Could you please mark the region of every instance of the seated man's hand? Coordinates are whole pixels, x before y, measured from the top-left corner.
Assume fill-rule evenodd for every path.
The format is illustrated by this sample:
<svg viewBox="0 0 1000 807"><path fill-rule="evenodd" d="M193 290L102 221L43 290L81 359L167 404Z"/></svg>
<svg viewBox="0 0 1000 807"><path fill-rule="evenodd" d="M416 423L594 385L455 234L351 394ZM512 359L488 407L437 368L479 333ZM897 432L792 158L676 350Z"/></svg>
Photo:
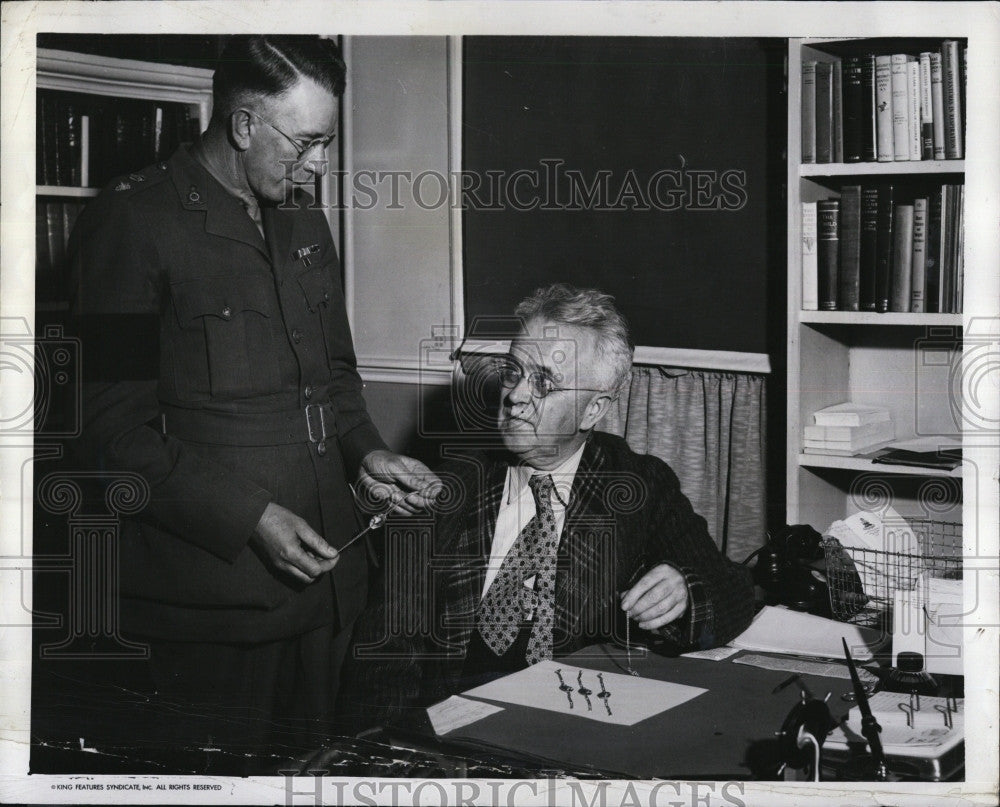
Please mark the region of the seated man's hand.
<svg viewBox="0 0 1000 807"><path fill-rule="evenodd" d="M339 559L339 553L311 528L306 521L289 510L272 502L268 504L257 525L254 536L250 540L250 544L261 550L274 567L305 583L311 582L334 567Z"/></svg>
<svg viewBox="0 0 1000 807"><path fill-rule="evenodd" d="M629 617L637 621L640 628L647 630L653 630L664 626L682 616L688 607L688 591L683 575L675 568L667 564L660 564L652 568L630 589L623 594L621 608L626 611Z"/></svg>
<svg viewBox="0 0 1000 807"><path fill-rule="evenodd" d="M435 500L443 488L440 479L421 462L412 458L384 450L377 450L369 453L362 461L358 481L361 495L377 509L385 508L391 500L395 505L393 512L409 515L428 508Z"/></svg>

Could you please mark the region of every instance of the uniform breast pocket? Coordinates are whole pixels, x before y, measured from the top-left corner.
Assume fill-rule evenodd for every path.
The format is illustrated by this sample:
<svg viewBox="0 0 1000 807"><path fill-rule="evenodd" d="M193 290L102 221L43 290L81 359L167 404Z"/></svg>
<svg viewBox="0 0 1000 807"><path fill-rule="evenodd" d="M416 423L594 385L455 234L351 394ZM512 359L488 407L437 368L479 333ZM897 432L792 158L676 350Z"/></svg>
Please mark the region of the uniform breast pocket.
<svg viewBox="0 0 1000 807"><path fill-rule="evenodd" d="M267 393L280 387L275 327L280 327L276 298L270 283L266 279L217 277L180 282L172 285L171 294L179 327L177 340L172 340L174 376L177 397L181 400L201 400L209 397L236 398Z"/></svg>
<svg viewBox="0 0 1000 807"><path fill-rule="evenodd" d="M323 335L323 353L320 359L327 369L334 357L334 348L337 338L335 333L336 325L331 307L336 291L327 270L319 265L298 275L296 279L302 290L308 312L315 320Z"/></svg>

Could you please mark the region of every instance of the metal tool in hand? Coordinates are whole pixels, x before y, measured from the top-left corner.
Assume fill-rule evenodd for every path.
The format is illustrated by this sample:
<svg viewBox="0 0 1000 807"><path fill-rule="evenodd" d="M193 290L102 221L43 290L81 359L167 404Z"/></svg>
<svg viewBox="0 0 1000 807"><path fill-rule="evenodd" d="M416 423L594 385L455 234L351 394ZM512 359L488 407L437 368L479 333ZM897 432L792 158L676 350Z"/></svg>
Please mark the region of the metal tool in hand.
<svg viewBox="0 0 1000 807"><path fill-rule="evenodd" d="M341 553L361 538L370 532L378 529L384 524L388 516L396 506L397 502L390 500L388 507L382 511L371 516L366 527L358 532L339 548L338 552ZM351 492L358 498L354 490L353 486L350 486Z"/></svg>
<svg viewBox="0 0 1000 807"><path fill-rule="evenodd" d="M639 672L633 669L631 659L631 650L630 625L631 619L626 611L626 620L625 629L626 633L625 642L627 670L628 674L636 677L640 676ZM630 590L641 577L646 569L645 563L641 563L633 574L626 587L626 591Z"/></svg>
<svg viewBox="0 0 1000 807"><path fill-rule="evenodd" d="M887 781L888 777L887 763L879 734L881 727L874 716L870 706L868 696L860 680L856 667L845 638L841 637L855 696L857 705L862 716L862 733L868 742L876 768L875 776L878 781Z"/></svg>

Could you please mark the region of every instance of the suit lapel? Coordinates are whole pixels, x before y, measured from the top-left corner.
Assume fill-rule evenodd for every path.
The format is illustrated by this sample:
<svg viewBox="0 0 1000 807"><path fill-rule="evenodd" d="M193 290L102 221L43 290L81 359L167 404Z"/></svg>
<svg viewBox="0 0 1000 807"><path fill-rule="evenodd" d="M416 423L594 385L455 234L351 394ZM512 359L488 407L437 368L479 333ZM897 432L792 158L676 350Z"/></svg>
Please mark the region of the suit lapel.
<svg viewBox="0 0 1000 807"><path fill-rule="evenodd" d="M456 562L455 571L448 586L449 591L443 602L445 618L443 626L451 639L463 649L467 646L474 624L474 616L481 599L497 516L505 484L507 467L504 462L491 462L486 466L485 475L470 506L466 508L457 540L452 550Z"/></svg>
<svg viewBox="0 0 1000 807"><path fill-rule="evenodd" d="M555 593L555 639L557 647L570 636L592 597L606 593L607 575L612 574L614 559L605 556L614 548L612 525L603 498L605 485L602 476L606 462L603 450L591 439L584 450L571 490L571 496L560 540Z"/></svg>

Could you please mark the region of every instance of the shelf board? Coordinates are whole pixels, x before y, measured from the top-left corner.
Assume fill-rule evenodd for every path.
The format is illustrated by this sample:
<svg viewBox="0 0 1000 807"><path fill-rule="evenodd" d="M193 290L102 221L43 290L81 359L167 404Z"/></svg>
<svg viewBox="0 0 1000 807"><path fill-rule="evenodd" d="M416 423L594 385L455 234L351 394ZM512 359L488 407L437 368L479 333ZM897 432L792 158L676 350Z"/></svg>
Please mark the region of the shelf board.
<svg viewBox="0 0 1000 807"><path fill-rule="evenodd" d="M89 198L96 197L99 193L101 189L96 188L69 186L62 186L40 185L36 187L36 195L55 196L70 198Z"/></svg>
<svg viewBox="0 0 1000 807"><path fill-rule="evenodd" d="M902 326L950 326L961 327L963 323L963 314L912 313L888 312L884 313L843 311L799 311L799 321L803 323L826 324Z"/></svg>
<svg viewBox="0 0 1000 807"><path fill-rule="evenodd" d="M934 174L960 174L965 172L965 160L923 160L921 161L836 163L817 163L799 164L799 175L803 177L863 176L870 175L911 175Z"/></svg>
<svg viewBox="0 0 1000 807"><path fill-rule="evenodd" d="M870 458L833 455L799 453L798 458L798 465L802 467L831 468L862 472L875 472L896 475L962 478L962 466L952 470L947 470L888 464L874 464Z"/></svg>

